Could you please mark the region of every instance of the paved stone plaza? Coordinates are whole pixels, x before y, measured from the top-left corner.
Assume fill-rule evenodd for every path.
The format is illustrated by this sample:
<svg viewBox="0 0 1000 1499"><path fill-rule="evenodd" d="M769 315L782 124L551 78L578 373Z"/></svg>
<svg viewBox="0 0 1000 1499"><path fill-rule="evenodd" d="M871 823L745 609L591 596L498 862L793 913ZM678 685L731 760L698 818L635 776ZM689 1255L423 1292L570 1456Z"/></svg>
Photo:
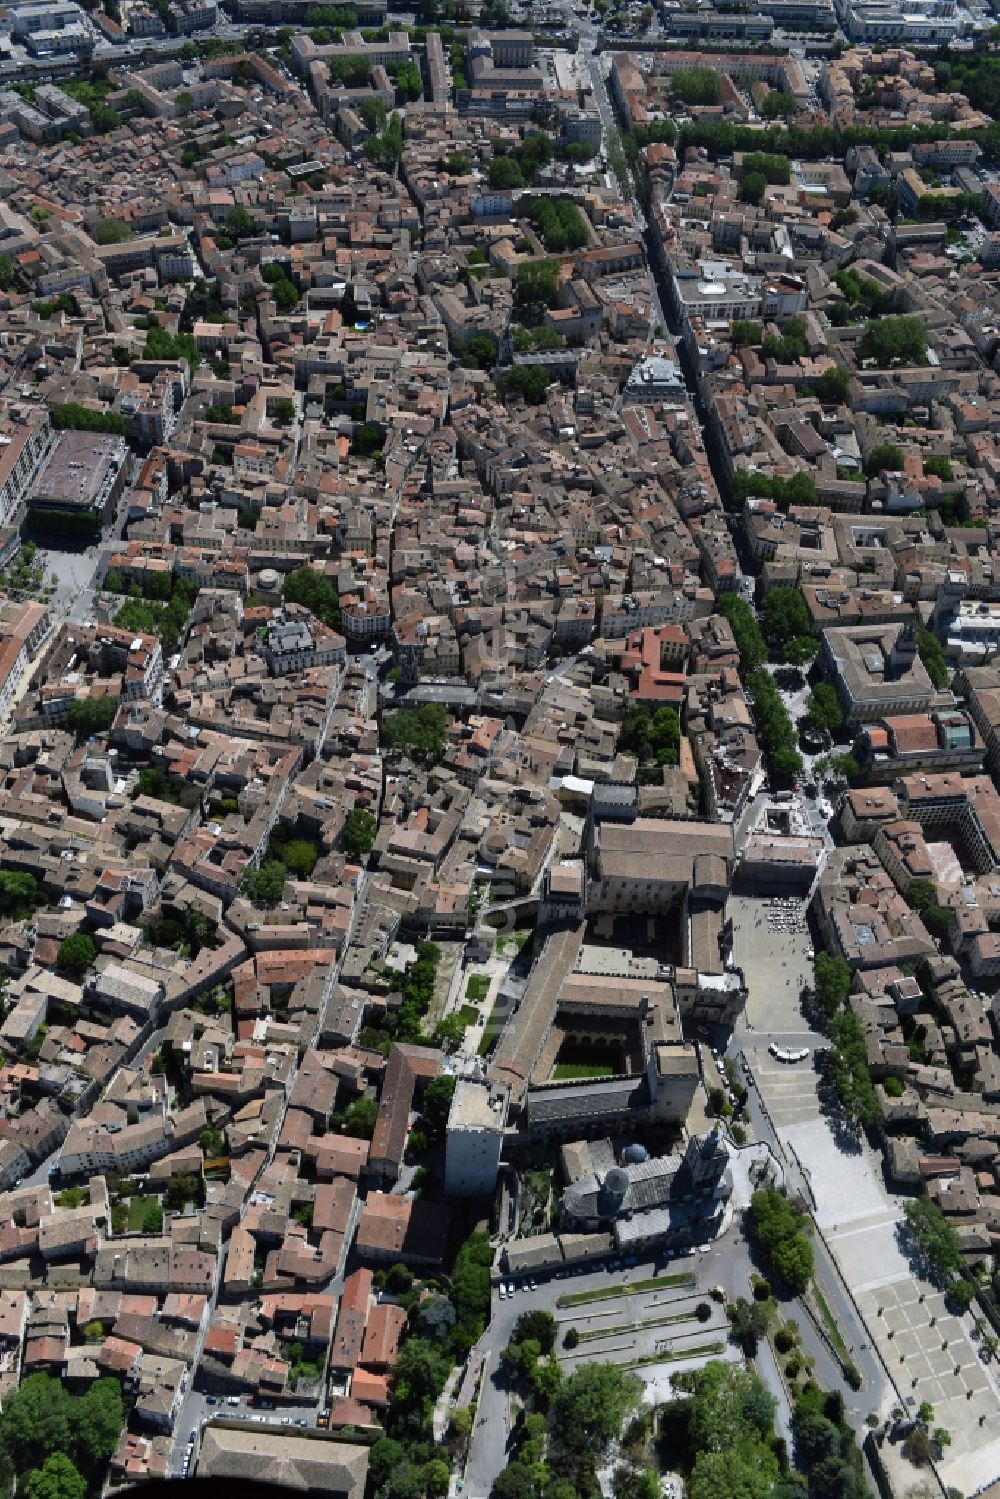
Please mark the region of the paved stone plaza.
<svg viewBox="0 0 1000 1499"><path fill-rule="evenodd" d="M953 1438L940 1466L945 1482L970 1495L1000 1472L1000 1402L992 1375L983 1364L961 1321L948 1313L943 1296L921 1280L911 1277L860 1294L858 1300L870 1331L904 1399L913 1399L913 1409L926 1399L934 1407L934 1424L946 1428Z"/></svg>

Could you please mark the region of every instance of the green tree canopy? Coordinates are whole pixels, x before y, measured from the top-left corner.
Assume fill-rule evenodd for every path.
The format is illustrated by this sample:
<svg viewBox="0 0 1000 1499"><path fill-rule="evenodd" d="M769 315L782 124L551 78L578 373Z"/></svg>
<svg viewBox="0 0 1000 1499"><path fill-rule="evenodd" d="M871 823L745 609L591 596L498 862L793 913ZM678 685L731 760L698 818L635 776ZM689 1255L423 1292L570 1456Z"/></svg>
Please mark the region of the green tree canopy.
<svg viewBox="0 0 1000 1499"><path fill-rule="evenodd" d="M556 294L559 282L559 263L554 260L545 259L525 262L518 266L515 287L515 299L519 307L551 306Z"/></svg>
<svg viewBox="0 0 1000 1499"><path fill-rule="evenodd" d="M262 863L259 868L247 867L240 878L240 890L252 903L268 906L277 905L281 900L288 871L281 861L271 858Z"/></svg>
<svg viewBox="0 0 1000 1499"><path fill-rule="evenodd" d="M763 172L747 172L741 179L739 189L739 196L740 200L752 205L758 205L763 201L767 187L767 180Z"/></svg>
<svg viewBox="0 0 1000 1499"><path fill-rule="evenodd" d="M832 1016L844 1003L851 989L852 977L850 968L841 954L833 955L820 951L816 956L814 963L814 984L817 998L827 1016Z"/></svg>
<svg viewBox="0 0 1000 1499"><path fill-rule="evenodd" d="M401 708L387 715L383 722L383 737L387 747L404 749L414 757L428 759L435 762L443 756L448 719L446 711L439 703L424 703L415 708Z"/></svg>
<svg viewBox="0 0 1000 1499"><path fill-rule="evenodd" d="M740 657L740 664L745 672L752 672L767 660L767 649L752 607L736 593L727 592L720 595L716 604L717 611L729 622Z"/></svg>
<svg viewBox="0 0 1000 1499"><path fill-rule="evenodd" d="M351 858L358 860L368 855L373 846L378 827L377 819L368 807L356 806L348 815L344 822L343 837L344 848Z"/></svg>
<svg viewBox="0 0 1000 1499"><path fill-rule="evenodd" d="M926 361L928 342L926 328L922 318L914 316L896 317L888 316L867 322L859 346L862 355L873 360L881 367L889 367L896 364L908 364L921 365Z"/></svg>
<svg viewBox="0 0 1000 1499"><path fill-rule="evenodd" d="M283 596L286 602L299 604L309 609L317 618L334 628L340 624L339 600L335 586L325 573L307 565L290 572L284 581Z"/></svg>
<svg viewBox="0 0 1000 1499"><path fill-rule="evenodd" d="M781 643L798 636L807 636L811 633L812 621L804 598L799 588L781 586L770 589L764 597L761 607L761 615L767 637Z"/></svg>
<svg viewBox="0 0 1000 1499"><path fill-rule="evenodd" d="M569 1432L596 1458L602 1457L613 1442L620 1437L626 1419L639 1404L642 1386L637 1378L612 1363L586 1363L577 1367L566 1380L557 1394L552 1413L552 1430L564 1438Z"/></svg>
<svg viewBox="0 0 1000 1499"><path fill-rule="evenodd" d="M65 938L60 942L57 955L58 968L79 981L92 965L96 957L96 947L92 938L87 933L77 932Z"/></svg>
<svg viewBox="0 0 1000 1499"><path fill-rule="evenodd" d="M828 1022L828 1032L833 1043L830 1071L830 1079L849 1119L864 1129L872 1128L881 1118L881 1109L869 1071L867 1041L863 1025L853 1011L845 1010L837 1013Z"/></svg>
<svg viewBox="0 0 1000 1499"><path fill-rule="evenodd" d="M345 1110L343 1132L352 1137L371 1140L374 1131L378 1110L376 1102L366 1096L362 1096L352 1102Z"/></svg>
<svg viewBox="0 0 1000 1499"><path fill-rule="evenodd" d="M794 1294L802 1294L812 1276L813 1264L812 1246L803 1231L803 1216L791 1204L786 1196L774 1187L756 1191L751 1198L751 1223L754 1236L770 1257L776 1273L783 1279Z"/></svg>
<svg viewBox="0 0 1000 1499"><path fill-rule="evenodd" d="M891 443L884 443L874 446L870 451L866 466L868 474L876 477L886 470L896 472L902 469L904 458L902 450L898 445Z"/></svg>
<svg viewBox="0 0 1000 1499"><path fill-rule="evenodd" d="M942 689L948 685L950 675L943 647L934 634L925 628L919 628L917 632L918 654L935 688Z"/></svg>
<svg viewBox="0 0 1000 1499"><path fill-rule="evenodd" d="M506 191L522 188L524 184L524 178L519 163L513 157L497 156L489 164L487 175L487 183L490 188L497 191Z"/></svg>
<svg viewBox="0 0 1000 1499"><path fill-rule="evenodd" d="M437 1131L442 1131L446 1125L456 1085L455 1075L448 1073L442 1073L427 1084L424 1090L421 1105L421 1112L429 1124Z"/></svg>
<svg viewBox="0 0 1000 1499"><path fill-rule="evenodd" d="M932 1199L924 1195L904 1204L904 1214L909 1232L926 1266L939 1278L947 1282L961 1273L963 1261L957 1232Z"/></svg>
<svg viewBox="0 0 1000 1499"><path fill-rule="evenodd" d="M816 388L818 396L825 402L832 403L841 403L847 400L850 392L850 376L847 370L837 367L826 369L817 382Z"/></svg>
<svg viewBox="0 0 1000 1499"><path fill-rule="evenodd" d="M828 683L819 683L810 692L806 712L807 720L816 727L835 733L843 726L844 716L836 690Z"/></svg>
<svg viewBox="0 0 1000 1499"><path fill-rule="evenodd" d="M41 1467L30 1472L24 1480L22 1491L26 1499L84 1499L87 1488L87 1481L68 1457L60 1452L54 1452L47 1457Z"/></svg>

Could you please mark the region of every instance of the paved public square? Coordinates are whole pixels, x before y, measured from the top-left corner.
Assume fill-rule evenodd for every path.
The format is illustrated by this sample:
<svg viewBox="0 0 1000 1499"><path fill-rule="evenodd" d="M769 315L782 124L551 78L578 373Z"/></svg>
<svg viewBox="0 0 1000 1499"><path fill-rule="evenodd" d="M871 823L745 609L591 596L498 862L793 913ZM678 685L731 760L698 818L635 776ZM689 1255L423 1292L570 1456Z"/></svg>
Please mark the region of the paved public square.
<svg viewBox="0 0 1000 1499"><path fill-rule="evenodd" d="M926 1399L934 1408L933 1424L948 1429L952 1439L939 1466L944 1482L970 1495L1000 1472L1000 1401L992 1374L983 1364L961 1321L948 1313L943 1295L909 1274L906 1278L860 1294L858 1299L870 1332L904 1399L913 1401L911 1411Z"/></svg>
<svg viewBox="0 0 1000 1499"><path fill-rule="evenodd" d="M809 1032L808 1024L801 1014L800 995L803 986L811 986L813 979L813 962L807 955L811 947L811 939L806 924L776 931L768 919L771 908L767 899L744 894L732 893L726 910L732 919L734 932L733 955L736 965L744 971L749 993L744 1020L754 1030L778 1033Z"/></svg>

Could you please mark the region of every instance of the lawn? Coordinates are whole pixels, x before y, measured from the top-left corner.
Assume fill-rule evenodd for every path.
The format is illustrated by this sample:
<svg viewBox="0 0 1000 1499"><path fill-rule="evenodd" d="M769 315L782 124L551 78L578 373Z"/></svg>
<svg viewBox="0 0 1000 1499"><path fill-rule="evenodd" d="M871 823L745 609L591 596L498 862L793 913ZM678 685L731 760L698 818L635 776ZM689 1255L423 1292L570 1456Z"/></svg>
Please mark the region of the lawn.
<svg viewBox="0 0 1000 1499"><path fill-rule="evenodd" d="M714 1356L724 1351L725 1344L721 1342L715 1342L670 1352L656 1353L648 1355L624 1363L618 1366L627 1371L666 1362L679 1361L704 1356Z"/></svg>
<svg viewBox="0 0 1000 1499"><path fill-rule="evenodd" d="M139 1232L143 1230L146 1212L155 1207L159 1207L159 1198L153 1194L149 1196L134 1196L129 1200L128 1219L128 1227L129 1231Z"/></svg>
<svg viewBox="0 0 1000 1499"><path fill-rule="evenodd" d="M489 992L490 980L487 975L470 975L466 989L466 999L478 1003L486 999Z"/></svg>
<svg viewBox="0 0 1000 1499"><path fill-rule="evenodd" d="M463 1025L467 1027L476 1023L479 1017L479 1011L474 1005L463 1004L455 1013Z"/></svg>
<svg viewBox="0 0 1000 1499"><path fill-rule="evenodd" d="M520 953L533 936L533 929L516 930L511 934L500 936L496 944L496 952L503 956L512 946L516 953Z"/></svg>
<svg viewBox="0 0 1000 1499"><path fill-rule="evenodd" d="M842 1363L850 1362L850 1354L840 1329L829 1307L815 1283L811 1289L829 1337Z"/></svg>
<svg viewBox="0 0 1000 1499"><path fill-rule="evenodd" d="M602 1288L563 1295L557 1299L557 1308L564 1308L628 1296L654 1290L693 1285L695 1281L695 1275L690 1272L681 1272L626 1284L615 1285Z"/></svg>
<svg viewBox="0 0 1000 1499"><path fill-rule="evenodd" d="M554 1080L566 1080L609 1077L614 1075L614 1070L611 1065L603 1063L558 1063L553 1070L552 1076Z"/></svg>

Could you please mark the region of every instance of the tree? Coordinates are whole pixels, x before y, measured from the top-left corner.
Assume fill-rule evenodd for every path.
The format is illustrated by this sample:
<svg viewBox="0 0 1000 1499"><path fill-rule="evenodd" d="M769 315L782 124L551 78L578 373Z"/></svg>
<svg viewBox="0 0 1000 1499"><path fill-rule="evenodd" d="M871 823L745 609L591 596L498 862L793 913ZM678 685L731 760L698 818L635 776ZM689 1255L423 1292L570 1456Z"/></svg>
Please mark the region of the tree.
<svg viewBox="0 0 1000 1499"><path fill-rule="evenodd" d="M825 402L832 403L841 403L847 400L850 392L850 376L847 370L840 367L831 367L824 371L817 383L816 388L818 396Z"/></svg>
<svg viewBox="0 0 1000 1499"><path fill-rule="evenodd" d="M739 190L739 199L751 205L758 205L763 201L767 188L767 180L762 172L748 172L741 179Z"/></svg>
<svg viewBox="0 0 1000 1499"><path fill-rule="evenodd" d="M880 367L889 367L897 363L919 365L926 362L928 342L926 328L921 318L914 316L899 317L884 317L867 322L858 348L864 357L873 359Z"/></svg>
<svg viewBox="0 0 1000 1499"><path fill-rule="evenodd" d="M797 1453L802 1464L810 1468L832 1456L840 1457L841 1442L838 1428L822 1411L808 1404L796 1409L793 1421Z"/></svg>
<svg viewBox="0 0 1000 1499"><path fill-rule="evenodd" d="M767 660L767 649L753 610L747 602L736 594L727 592L720 595L716 605L717 610L729 623L733 633L743 670L748 673L752 672Z"/></svg>
<svg viewBox="0 0 1000 1499"><path fill-rule="evenodd" d="M247 867L242 874L240 881L240 892L255 904L270 906L278 905L283 895L287 872L285 865L277 860L271 859L265 861L259 868Z"/></svg>
<svg viewBox="0 0 1000 1499"><path fill-rule="evenodd" d="M175 108L178 115L182 116L191 112L194 106L194 99L192 93L188 90L180 90L175 97Z"/></svg>
<svg viewBox="0 0 1000 1499"><path fill-rule="evenodd" d="M761 341L761 327L759 323L744 319L735 319L731 326L731 339L734 349L746 346L756 346Z"/></svg>
<svg viewBox="0 0 1000 1499"><path fill-rule="evenodd" d="M198 1201L200 1178L192 1172L178 1172L171 1177L164 1192L164 1202L167 1208L176 1212L182 1212L190 1202Z"/></svg>
<svg viewBox="0 0 1000 1499"><path fill-rule="evenodd" d="M681 103L697 106L713 106L719 104L721 97L721 81L717 71L709 67L694 67L671 75L671 89L675 96Z"/></svg>
<svg viewBox="0 0 1000 1499"><path fill-rule="evenodd" d="M218 1157L224 1154L226 1147L225 1137L222 1132L213 1126L209 1125L199 1134L199 1145L204 1156L210 1159Z"/></svg>
<svg viewBox="0 0 1000 1499"><path fill-rule="evenodd" d="M446 1340L454 1327L457 1319L455 1309L450 1300L445 1295L429 1296L419 1304L413 1315L413 1327L416 1333L431 1340Z"/></svg>
<svg viewBox="0 0 1000 1499"><path fill-rule="evenodd" d="M811 635L812 621L804 597L798 588L778 586L769 590L761 605L761 614L766 634L775 641L782 643L795 637Z"/></svg>
<svg viewBox="0 0 1000 1499"><path fill-rule="evenodd" d="M638 1406L642 1387L637 1378L613 1364L585 1363L576 1368L558 1391L552 1410L551 1432L565 1442L571 1433L575 1444L581 1447L595 1459L602 1457L613 1442L619 1438L626 1418Z"/></svg>
<svg viewBox="0 0 1000 1499"><path fill-rule="evenodd" d="M425 1465L423 1470L425 1493L433 1499L439 1499L448 1493L450 1474L449 1465L439 1458L435 1458Z"/></svg>
<svg viewBox="0 0 1000 1499"><path fill-rule="evenodd" d="M536 1341L541 1353L547 1355L554 1349L557 1335L557 1326L554 1316L548 1311L539 1309L521 1314L518 1318L511 1336L511 1343L522 1343L528 1340Z"/></svg>
<svg viewBox="0 0 1000 1499"><path fill-rule="evenodd" d="M355 1138L371 1140L373 1134L378 1112L377 1103L366 1096L362 1096L352 1102L345 1111L343 1127L344 1133Z"/></svg>
<svg viewBox="0 0 1000 1499"><path fill-rule="evenodd" d="M828 683L819 683L812 689L807 703L806 716L808 722L818 728L835 733L843 726L844 716L836 690Z"/></svg>
<svg viewBox="0 0 1000 1499"><path fill-rule="evenodd" d="M754 1443L749 1454L744 1450L705 1451L698 1454L692 1469L688 1486L689 1499L772 1499L779 1470L777 1458L772 1451L761 1443Z"/></svg>
<svg viewBox="0 0 1000 1499"><path fill-rule="evenodd" d="M546 259L524 262L518 267L515 288L515 300L518 307L550 306L555 297L559 280L559 262Z"/></svg>
<svg viewBox="0 0 1000 1499"><path fill-rule="evenodd" d="M299 603L311 611L316 617L333 628L340 624L339 599L333 583L323 572L309 566L303 566L293 571L286 577L283 588L283 596L286 603Z"/></svg>
<svg viewBox="0 0 1000 1499"><path fill-rule="evenodd" d="M797 636L785 643L783 647L783 658L786 663L797 666L806 666L815 656L819 649L819 642L812 636Z"/></svg>
<svg viewBox="0 0 1000 1499"><path fill-rule="evenodd" d="M524 184L524 178L519 164L514 158L506 156L497 156L490 162L487 173L487 182L490 190L505 191L522 188Z"/></svg>
<svg viewBox="0 0 1000 1499"><path fill-rule="evenodd" d="M379 98L373 96L361 101L358 107L358 111L366 127L370 133L377 133L384 129L387 117L385 106Z"/></svg>
<svg viewBox="0 0 1000 1499"><path fill-rule="evenodd" d="M386 1274L386 1287L391 1293L401 1295L409 1292L413 1283L413 1275L409 1267L397 1261L391 1266Z"/></svg>
<svg viewBox="0 0 1000 1499"><path fill-rule="evenodd" d="M943 455L932 454L924 460L923 469L925 476L936 476L946 483L952 482L954 477L952 467L948 458Z"/></svg>
<svg viewBox="0 0 1000 1499"><path fill-rule="evenodd" d="M943 648L932 632L920 627L917 631L917 644L919 657L934 687L940 690L947 686L949 681L949 672Z"/></svg>
<svg viewBox="0 0 1000 1499"><path fill-rule="evenodd" d="M759 1339L766 1334L769 1318L769 1309L765 1302L739 1297L727 1307L727 1316L729 1320L733 1339L747 1355L752 1357L755 1353Z"/></svg>
<svg viewBox="0 0 1000 1499"><path fill-rule="evenodd" d="M159 1202L154 1199L147 1203L144 1209L142 1219L142 1228L145 1233L159 1234L163 1226L163 1211Z"/></svg>
<svg viewBox="0 0 1000 1499"><path fill-rule="evenodd" d="M647 1467L634 1467L623 1464L617 1467L612 1476L612 1491L615 1499L660 1499L662 1488L660 1475L657 1470Z"/></svg>
<svg viewBox="0 0 1000 1499"><path fill-rule="evenodd" d="M228 212L224 221L226 233L234 241L250 237L254 234L255 230L253 219L247 209L239 205L235 205Z"/></svg>
<svg viewBox="0 0 1000 1499"><path fill-rule="evenodd" d="M848 1118L855 1124L867 1129L876 1125L881 1117L881 1108L869 1072L866 1035L860 1020L852 1011L840 1011L829 1020L827 1028L833 1044L829 1071L830 1079Z"/></svg>
<svg viewBox="0 0 1000 1499"><path fill-rule="evenodd" d="M76 932L62 940L59 946L57 956L57 967L79 981L92 965L96 957L96 947L92 938L86 933Z"/></svg>
<svg viewBox="0 0 1000 1499"><path fill-rule="evenodd" d="M830 767L834 774L848 781L855 779L860 775L860 766L853 754L847 752L831 756Z"/></svg>
<svg viewBox="0 0 1000 1499"><path fill-rule="evenodd" d="M869 453L866 468L869 476L878 476L886 470L897 472L902 469L904 460L903 451L894 443L882 443L874 446Z"/></svg>
<svg viewBox="0 0 1000 1499"><path fill-rule="evenodd" d="M804 1293L812 1277L814 1266L814 1260L812 1246L807 1238L800 1233L776 1245L771 1252L771 1260L775 1271L795 1295Z"/></svg>
<svg viewBox="0 0 1000 1499"><path fill-rule="evenodd" d="M23 1492L27 1499L84 1499L87 1488L86 1480L67 1456L58 1451L47 1457L42 1467L29 1473L23 1483Z"/></svg>
<svg viewBox="0 0 1000 1499"><path fill-rule="evenodd" d="M39 892L37 880L29 873L18 871L0 871L0 912L30 915L39 903Z"/></svg>
<svg viewBox="0 0 1000 1499"><path fill-rule="evenodd" d="M384 1491L385 1499L424 1499L424 1483L421 1469L417 1465L405 1460L390 1473Z"/></svg>
<svg viewBox="0 0 1000 1499"><path fill-rule="evenodd" d="M124 221L114 218L108 218L97 221L91 232L91 236L98 245L108 245L125 242L133 238L133 231Z"/></svg>
<svg viewBox="0 0 1000 1499"><path fill-rule="evenodd" d="M381 1487L388 1479L392 1472L399 1468L405 1460L405 1450L400 1442L390 1437L382 1436L373 1443L369 1450L369 1471L377 1487Z"/></svg>
<svg viewBox="0 0 1000 1499"><path fill-rule="evenodd" d="M687 1438L692 1453L742 1452L748 1459L772 1434L775 1404L757 1377L747 1369L717 1360L712 1360L691 1376L692 1402L689 1411Z"/></svg>
<svg viewBox="0 0 1000 1499"><path fill-rule="evenodd" d="M909 1232L924 1264L940 1281L949 1282L961 1273L963 1266L959 1237L955 1229L932 1199L925 1195L904 1204L904 1214Z"/></svg>
<svg viewBox="0 0 1000 1499"><path fill-rule="evenodd" d="M400 708L383 719L383 740L389 748L405 749L415 758L424 759L436 763L443 755L448 722L446 710L438 703L425 703L414 709Z"/></svg>
<svg viewBox="0 0 1000 1499"><path fill-rule="evenodd" d="M403 1345L394 1371L393 1404L405 1408L424 1411L442 1390L452 1365L451 1357L443 1348L425 1339L411 1335Z"/></svg>
<svg viewBox="0 0 1000 1499"><path fill-rule="evenodd" d="M441 1132L446 1126L457 1081L453 1074L442 1073L427 1084L424 1090L421 1106L422 1115L435 1131Z"/></svg>
<svg viewBox="0 0 1000 1499"><path fill-rule="evenodd" d="M497 1475L490 1490L490 1499L537 1499L536 1485L532 1471L516 1459Z"/></svg>
<svg viewBox="0 0 1000 1499"><path fill-rule="evenodd" d="M378 826L376 818L368 807L356 806L348 815L344 822L343 839L345 851L356 861L368 856L373 846Z"/></svg>
<svg viewBox="0 0 1000 1499"><path fill-rule="evenodd" d="M850 991L852 980L851 970L842 956L819 952L814 961L814 982L817 999L828 1017L833 1015L844 1003Z"/></svg>
<svg viewBox="0 0 1000 1499"><path fill-rule="evenodd" d="M801 1294L807 1286L813 1271L812 1247L802 1230L803 1215L792 1207L785 1195L774 1188L766 1188L752 1194L750 1208L752 1230L757 1241L768 1253L775 1271L794 1294Z"/></svg>
<svg viewBox="0 0 1000 1499"><path fill-rule="evenodd" d="M66 725L80 737L88 737L105 732L110 729L117 714L119 699L111 696L89 697L75 699L66 712L65 719Z"/></svg>
<svg viewBox="0 0 1000 1499"><path fill-rule="evenodd" d="M492 1252L488 1235L481 1231L470 1235L459 1248L452 1271L450 1298L456 1310L456 1323L451 1342L452 1349L459 1355L466 1353L483 1333L489 1319L491 1298L490 1275Z"/></svg>
<svg viewBox="0 0 1000 1499"><path fill-rule="evenodd" d="M291 839L280 844L280 858L292 875L302 880L308 879L311 875L318 859L318 853L316 847L306 839Z"/></svg>
<svg viewBox="0 0 1000 1499"><path fill-rule="evenodd" d="M280 424L286 424L294 420L296 413L295 401L288 397L281 397L274 401L271 408L273 419ZM289 281L283 284L290 286L295 300L290 305L295 306L299 298L298 293ZM290 310L281 306L281 302L279 301L279 310Z"/></svg>

